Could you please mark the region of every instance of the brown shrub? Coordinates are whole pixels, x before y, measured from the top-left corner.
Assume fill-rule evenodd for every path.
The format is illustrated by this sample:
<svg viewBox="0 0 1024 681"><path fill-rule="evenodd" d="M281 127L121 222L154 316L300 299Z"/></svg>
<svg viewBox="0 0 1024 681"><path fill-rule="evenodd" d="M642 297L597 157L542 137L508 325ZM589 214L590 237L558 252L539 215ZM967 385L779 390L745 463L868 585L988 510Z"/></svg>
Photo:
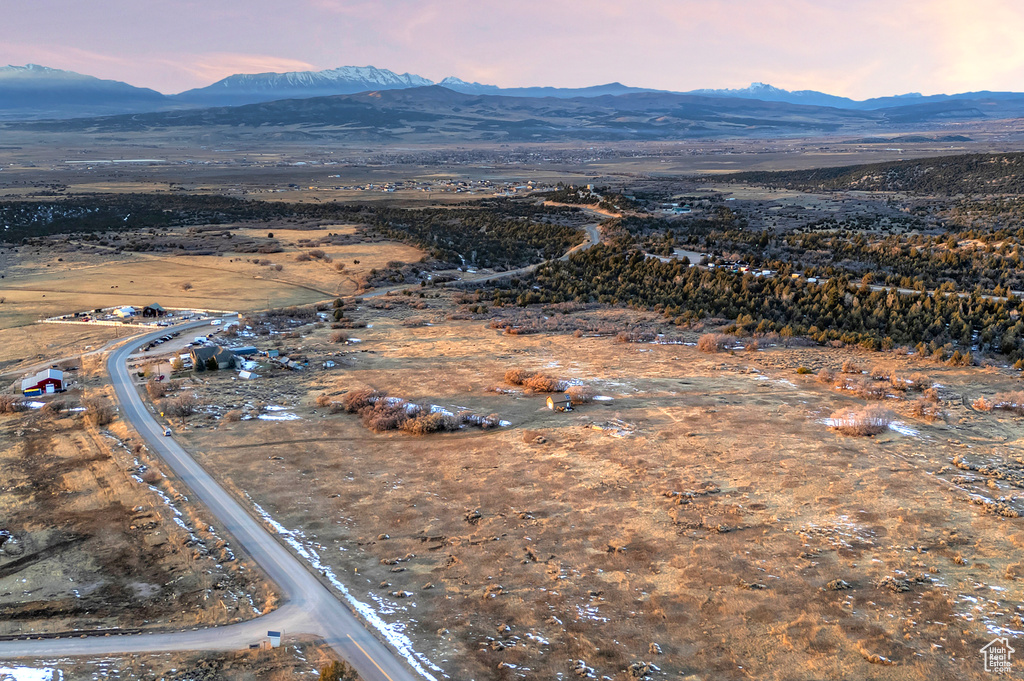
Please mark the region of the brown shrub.
<svg viewBox="0 0 1024 681"><path fill-rule="evenodd" d="M315 402L317 406L324 407L329 405L332 401L332 397L326 394L322 394L316 397Z"/></svg>
<svg viewBox="0 0 1024 681"><path fill-rule="evenodd" d="M348 392L342 398L341 403L344 410L349 413L356 413L367 407L371 406L380 400L386 397L386 393L367 388Z"/></svg>
<svg viewBox="0 0 1024 681"><path fill-rule="evenodd" d="M938 403L940 400L938 392L935 388L928 388L922 392L922 398L930 402L934 403Z"/></svg>
<svg viewBox="0 0 1024 681"><path fill-rule="evenodd" d="M843 373L858 374L862 372L859 366L851 360L845 360L841 367L841 372Z"/></svg>
<svg viewBox="0 0 1024 681"><path fill-rule="evenodd" d="M457 425L453 428L453 422L448 419L445 414L439 413L429 413L410 418L401 424L401 429L406 432L415 435L424 435L432 433L448 431L457 429Z"/></svg>
<svg viewBox="0 0 1024 681"><path fill-rule="evenodd" d="M979 411L987 412L991 411L993 407L992 403L986 400L984 396L982 396L972 402L973 408Z"/></svg>
<svg viewBox="0 0 1024 681"><path fill-rule="evenodd" d="M58 415L67 409L67 405L63 401L55 400L47 403L41 408L41 412L48 415Z"/></svg>
<svg viewBox="0 0 1024 681"><path fill-rule="evenodd" d="M746 345L744 349L749 352L757 352L760 348L760 343L756 340L750 340Z"/></svg>
<svg viewBox="0 0 1024 681"><path fill-rule="evenodd" d="M889 380L892 373L890 369L879 366L874 366L869 369L869 374L872 379L882 381Z"/></svg>
<svg viewBox="0 0 1024 681"><path fill-rule="evenodd" d="M151 378L146 384L146 392L152 400L161 399L167 395L167 388L165 384L156 380L155 378Z"/></svg>
<svg viewBox="0 0 1024 681"><path fill-rule="evenodd" d="M821 383L826 384L832 384L835 380L835 372L831 369L827 368L823 368L818 372L817 376L817 380Z"/></svg>
<svg viewBox="0 0 1024 681"><path fill-rule="evenodd" d="M224 419L229 422L237 422L241 420L243 415L243 411L236 409L225 412Z"/></svg>
<svg viewBox="0 0 1024 681"><path fill-rule="evenodd" d="M163 476L157 470L150 468L143 473L141 477L144 482L148 484L153 485L158 483L162 480Z"/></svg>
<svg viewBox="0 0 1024 681"><path fill-rule="evenodd" d="M300 253L294 258L298 262L308 262L312 260L312 257L307 253Z"/></svg>
<svg viewBox="0 0 1024 681"><path fill-rule="evenodd" d="M579 385L570 386L566 391L569 395L573 405L579 405L591 403L595 395L595 391L588 386Z"/></svg>
<svg viewBox="0 0 1024 681"><path fill-rule="evenodd" d="M941 419L945 417L945 413L938 404L923 398L912 401L910 407L910 413L912 417L929 422Z"/></svg>
<svg viewBox="0 0 1024 681"><path fill-rule="evenodd" d="M931 385L931 381L929 377L921 373L915 373L908 376L909 385L909 389L913 390L922 391Z"/></svg>
<svg viewBox="0 0 1024 681"><path fill-rule="evenodd" d="M718 333L708 333L699 337L697 347L699 351L707 353L716 353L725 349L732 341L731 337L727 335Z"/></svg>
<svg viewBox="0 0 1024 681"><path fill-rule="evenodd" d="M1005 392L996 394L993 398L993 408L1008 411L1017 415L1024 415L1024 391L1014 391L1012 392Z"/></svg>
<svg viewBox="0 0 1024 681"><path fill-rule="evenodd" d="M533 376L535 373L519 368L513 368L507 370L504 376L504 381L510 385L521 386L525 384L526 380Z"/></svg>
<svg viewBox="0 0 1024 681"><path fill-rule="evenodd" d="M92 398L82 400L82 403L86 410L85 415L86 420L95 426L99 427L107 425L114 420L115 412L112 406L101 400Z"/></svg>
<svg viewBox="0 0 1024 681"><path fill-rule="evenodd" d="M534 392L545 393L556 392L564 389L564 382L543 374L535 374L527 379L523 386L527 389Z"/></svg>
<svg viewBox="0 0 1024 681"><path fill-rule="evenodd" d="M19 398L14 395L0 395L0 414L10 414L25 411L27 408Z"/></svg>
<svg viewBox="0 0 1024 681"><path fill-rule="evenodd" d="M424 318L420 317L411 317L406 319L401 322L401 326L411 328L426 326L427 322Z"/></svg>
<svg viewBox="0 0 1024 681"><path fill-rule="evenodd" d="M887 384L874 382L869 379L856 379L850 383L849 387L858 396L864 399L873 400L881 400L885 399L888 393Z"/></svg>
<svg viewBox="0 0 1024 681"><path fill-rule="evenodd" d="M375 432L380 433L400 429L410 418L405 401L397 401L393 403L387 403L384 399L371 406L364 407L359 413L364 427Z"/></svg>
<svg viewBox="0 0 1024 681"><path fill-rule="evenodd" d="M833 413L830 418L830 427L845 435L856 436L865 436L876 435L884 431L894 419L895 415L889 410L879 406L872 406L861 409L846 408Z"/></svg>
<svg viewBox="0 0 1024 681"><path fill-rule="evenodd" d="M347 342L349 338L347 334L341 331L335 331L331 333L330 340L334 343L343 343Z"/></svg>

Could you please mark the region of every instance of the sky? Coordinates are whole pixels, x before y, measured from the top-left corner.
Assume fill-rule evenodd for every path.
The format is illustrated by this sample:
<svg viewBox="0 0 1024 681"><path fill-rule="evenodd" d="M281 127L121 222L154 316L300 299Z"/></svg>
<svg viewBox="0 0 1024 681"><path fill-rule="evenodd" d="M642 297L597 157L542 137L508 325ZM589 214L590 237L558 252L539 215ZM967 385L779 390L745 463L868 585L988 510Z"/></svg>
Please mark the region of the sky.
<svg viewBox="0 0 1024 681"><path fill-rule="evenodd" d="M682 91L700 88L741 88L757 80L790 90L811 89L860 99L911 92L930 94L984 90L1024 90L1024 2L1017 0L212 0L35 0L5 3L0 30L0 64L39 64L127 82L169 93L206 85L231 74L373 65L438 80L448 76L507 87L536 86L580 87L617 81L632 86Z"/></svg>

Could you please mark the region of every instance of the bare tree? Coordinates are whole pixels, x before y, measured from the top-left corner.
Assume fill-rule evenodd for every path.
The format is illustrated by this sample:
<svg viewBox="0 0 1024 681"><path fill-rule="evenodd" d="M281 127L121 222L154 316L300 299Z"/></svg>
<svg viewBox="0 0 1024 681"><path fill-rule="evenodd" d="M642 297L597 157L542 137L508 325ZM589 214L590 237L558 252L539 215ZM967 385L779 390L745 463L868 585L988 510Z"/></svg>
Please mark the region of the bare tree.
<svg viewBox="0 0 1024 681"><path fill-rule="evenodd" d="M187 418L195 413L201 405L200 401L195 395L187 393L166 401L162 405L162 411L165 416L173 418L180 418L183 426Z"/></svg>

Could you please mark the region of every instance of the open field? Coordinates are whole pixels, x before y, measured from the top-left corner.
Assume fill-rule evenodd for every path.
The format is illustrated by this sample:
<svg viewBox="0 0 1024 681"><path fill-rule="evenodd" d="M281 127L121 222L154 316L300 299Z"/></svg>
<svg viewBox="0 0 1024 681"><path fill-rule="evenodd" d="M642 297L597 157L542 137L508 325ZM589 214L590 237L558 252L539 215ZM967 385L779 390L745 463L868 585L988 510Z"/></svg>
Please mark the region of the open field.
<svg viewBox="0 0 1024 681"><path fill-rule="evenodd" d="M428 300L428 309L412 312L435 325L409 328L400 323L411 313L402 305L351 313L373 327L359 330L361 345L333 346L325 329L283 344L300 346L314 368L300 375L267 369L254 383L206 373L198 391L220 415L233 408L272 420L198 420L181 435L206 465L285 529L410 638L419 652L458 678L533 678L572 673L576 661L614 679L636 662L656 665L665 675L701 678L978 678L978 649L998 632L1020 635L1022 521L988 512L1002 505L1024 512L1014 475L1021 435L1019 419L970 409L971 399L1015 386L1013 378L996 369L957 369L900 356L825 349L774 348L754 353L704 355L685 345L617 344L611 338L501 335L477 322L446 321L444 311ZM935 384L946 418L928 422L914 417L909 403L891 400L900 424L871 439L841 436L823 423L836 410L865 403L795 371L800 366L837 369L846 359L903 373L922 372ZM328 413L314 398L370 387L423 404L501 416L509 427L444 435L373 434L353 415ZM547 411L541 395L488 393L510 367L523 367L588 385L612 401L594 402L566 415ZM607 325L644 320L631 313L608 313ZM971 465L990 472L963 475ZM329 357L339 366L318 369Z"/></svg>
<svg viewBox="0 0 1024 681"><path fill-rule="evenodd" d="M0 358L0 373L15 372L22 368L42 363L51 363L56 359L75 356L96 349L117 338L119 333L123 336L125 332L115 327L95 327L43 324L34 324L0 329L0 346L5 350Z"/></svg>
<svg viewBox="0 0 1024 681"><path fill-rule="evenodd" d="M6 275L1 283L0 328L23 325L44 317L115 305L144 305L160 300L165 306L242 311L307 303L356 291L356 281L390 261L415 262L424 256L418 249L391 242L324 246L325 253L344 266L342 273L324 261L296 261L297 254L310 250L297 242L301 239L318 239L330 233L350 234L351 226L312 226L306 229L244 228L236 230L238 235L266 239L267 233L274 233L277 252L266 254L222 251L217 255L156 256L145 254L128 254L76 243L56 243L48 247L9 249L0 253L0 270ZM252 264L254 259L265 261L262 265Z"/></svg>
<svg viewBox="0 0 1024 681"><path fill-rule="evenodd" d="M17 198L115 192L181 192L249 196L263 200L413 203L463 201L471 196L444 192L439 186L435 191L402 190L392 193L335 189L340 186L409 182L468 181L617 184L650 177L670 178L691 174L833 166L960 153L973 153L1024 148L1024 128L1019 121L999 121L934 130L936 138L951 131L971 139L959 142L922 141L872 142L843 137L760 140L688 140L664 143L565 143L501 145L470 143L457 146L405 145L398 147L324 142L320 144L234 140L222 147L211 147L206 140L191 142L174 135L151 132L142 139L80 134L5 132L5 146L0 151L0 198ZM141 157L164 160L156 164L114 163L83 164L70 162L94 159L136 159ZM492 193L481 189L477 195Z"/></svg>
<svg viewBox="0 0 1024 681"><path fill-rule="evenodd" d="M80 371L76 389L44 400L64 405L65 412L52 412L49 407L0 416L0 469L4 470L0 500L0 635L44 634L96 629L119 630L168 629L225 623L245 619L272 607L274 598L253 566L237 556L204 518L206 512L191 505L121 422L94 415L94 411L66 411L78 405L83 387L91 399L105 400L94 374Z"/></svg>
<svg viewBox="0 0 1024 681"><path fill-rule="evenodd" d="M995 333L978 324L952 332L916 307L921 347L874 353L855 349L856 341L813 342L758 323L781 319L766 305L683 318L708 303L670 312L674 281L601 273L622 287L588 299L599 276L528 277L509 289L446 291L410 275L408 292L354 299L371 270L420 261L421 249L358 234L356 225L274 218L267 221L108 233L76 243L57 238L0 249L0 372L104 345L119 329L33 325L39 317L115 304L189 306L242 311L241 341L308 364L294 372L262 359L251 382L225 370L182 377L170 394L196 394L204 405L173 432L209 471L323 575L380 618L389 638L410 644L425 667L450 678L929 679L982 677L978 649L997 635L1024 637L1024 491L1024 400L1011 362L1017 312ZM787 142L554 149L545 161L462 164L457 157L393 160L364 151L363 165L299 166L298 147L277 149L265 168L204 149L207 165L182 172L186 148L166 166L34 167L4 167L0 196L45 192L44 175L66 184L54 196L84 191L151 191L156 185L271 200L385 201L391 206L425 206L474 198L399 191L389 195L304 188L331 173L338 184L448 178L596 182L636 193L652 213L601 227L609 259L675 252L710 253L722 270L772 254L783 300L812 290L797 279L884 273L866 247L834 260L830 248L886 238L941 259L945 248L962 255L957 269L935 269L933 285L955 275L965 292L972 281L1008 282L992 262L1014 265L1015 242L938 239L950 208L926 196L857 192L815 193L686 179L685 172L833 164L936 153L936 145L825 144ZM21 523L25 544L58 551L0 586L0 627L166 627L226 621L268 596L261 585L223 580L207 555L195 557L166 506L152 526L135 521L163 499L124 471L140 473L129 431L108 428L128 449L74 417L31 412L0 417L0 470L16 472L0 483L0 530ZM364 390L379 390L443 414L466 412L485 427L419 436L400 431L374 432L339 403ZM503 381L513 367L590 388L602 398L564 414L545 409L545 397ZM891 408L894 421L868 438L838 433L842 409ZM183 655L143 673L138 658L110 662L128 676L180 676L192 659ZM309 308L260 317L259 310L327 301L347 298L337 329ZM308 674L302 664L268 667L240 657L220 673ZM738 335L717 341L726 351L706 355L695 347L703 330L726 330L735 319ZM856 284L833 302L827 328L846 328ZM558 285L565 302L529 303L532 292ZM752 275L722 271L723 281L743 291L759 282ZM63 579L98 587L85 608ZM671 201L694 204L693 214L659 221ZM185 344L181 339L132 358L145 362ZM148 239L165 252L130 253L129 243ZM617 342L624 339L658 333L666 344ZM836 266L826 274L783 270L791 260L797 268ZM172 481L158 478L155 487L177 503ZM755 328L763 347L744 351ZM644 290L659 293L622 308ZM982 140L951 151L976 151Z"/></svg>

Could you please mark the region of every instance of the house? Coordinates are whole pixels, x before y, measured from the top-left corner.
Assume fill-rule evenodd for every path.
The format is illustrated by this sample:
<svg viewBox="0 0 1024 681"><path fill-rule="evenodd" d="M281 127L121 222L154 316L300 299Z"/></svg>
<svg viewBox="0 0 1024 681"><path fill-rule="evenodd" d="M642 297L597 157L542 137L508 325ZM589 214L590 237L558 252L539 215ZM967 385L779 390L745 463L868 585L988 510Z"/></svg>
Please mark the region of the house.
<svg viewBox="0 0 1024 681"><path fill-rule="evenodd" d="M130 306L127 306L116 309L113 314L116 316L123 318L128 318L136 315L136 310Z"/></svg>
<svg viewBox="0 0 1024 681"><path fill-rule="evenodd" d="M146 306L142 310L142 315L144 318L151 317L161 317L167 314L166 310L158 304L154 303Z"/></svg>
<svg viewBox="0 0 1024 681"><path fill-rule="evenodd" d="M564 394L549 396L547 399L547 405L550 410L559 412L572 411L570 394L566 393Z"/></svg>
<svg viewBox="0 0 1024 681"><path fill-rule="evenodd" d="M208 362L211 358L216 361L219 369L230 368L235 366L236 356L229 350L220 346L210 346L193 348L190 352L190 356L194 369L201 370L206 367Z"/></svg>
<svg viewBox="0 0 1024 681"><path fill-rule="evenodd" d="M991 673L1002 674L1011 671L1012 663L1011 657L1015 650L1011 648L1007 637L998 637L980 649L984 659L984 671Z"/></svg>
<svg viewBox="0 0 1024 681"><path fill-rule="evenodd" d="M65 390L64 377L63 372L57 369L50 368L42 371L30 377L24 379L21 384L22 393L27 396L36 396L44 394L51 394L57 392L61 392Z"/></svg>

